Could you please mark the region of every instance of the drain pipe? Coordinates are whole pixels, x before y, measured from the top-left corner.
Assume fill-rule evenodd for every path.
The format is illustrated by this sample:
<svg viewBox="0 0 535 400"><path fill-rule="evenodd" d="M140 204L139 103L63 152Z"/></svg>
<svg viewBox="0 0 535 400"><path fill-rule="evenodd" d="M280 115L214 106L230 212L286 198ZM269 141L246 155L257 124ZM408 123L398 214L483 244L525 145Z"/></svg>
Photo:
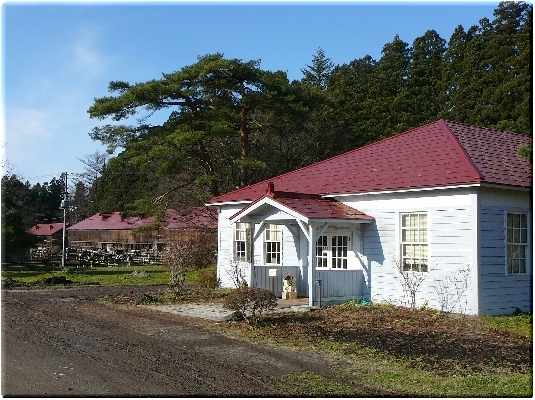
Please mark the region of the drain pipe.
<svg viewBox="0 0 535 400"><path fill-rule="evenodd" d="M321 279L317 279L316 281L318 285L318 307L321 308L321 301L322 285L322 281Z"/></svg>

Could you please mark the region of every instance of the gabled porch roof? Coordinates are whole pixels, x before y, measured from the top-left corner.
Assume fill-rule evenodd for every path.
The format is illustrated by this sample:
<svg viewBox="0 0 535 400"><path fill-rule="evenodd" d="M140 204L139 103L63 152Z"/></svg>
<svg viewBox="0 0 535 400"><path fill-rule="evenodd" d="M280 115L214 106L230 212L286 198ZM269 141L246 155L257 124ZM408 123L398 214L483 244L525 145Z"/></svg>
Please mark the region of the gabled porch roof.
<svg viewBox="0 0 535 400"><path fill-rule="evenodd" d="M230 222L233 223L259 211L267 206L271 206L284 212L297 220L308 224L310 220L326 222L345 221L349 220L356 223L371 223L374 218L344 204L332 199L325 199L318 195L289 192L275 191L273 183L268 182L266 194L257 199L242 209L237 213L230 217Z"/></svg>

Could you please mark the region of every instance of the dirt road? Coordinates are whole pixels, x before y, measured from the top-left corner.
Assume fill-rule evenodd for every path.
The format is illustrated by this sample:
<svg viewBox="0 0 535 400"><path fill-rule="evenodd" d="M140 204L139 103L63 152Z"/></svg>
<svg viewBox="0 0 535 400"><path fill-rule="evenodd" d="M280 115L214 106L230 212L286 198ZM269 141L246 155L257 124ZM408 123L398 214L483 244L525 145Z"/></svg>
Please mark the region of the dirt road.
<svg viewBox="0 0 535 400"><path fill-rule="evenodd" d="M264 377L281 375L296 371L308 370L326 376L332 376L328 361L316 356L237 341L204 330L189 318L136 307L117 307L93 301L111 291L130 291L130 288L89 288L19 291L2 290L2 396L256 396L274 396L278 394L265 381Z"/></svg>

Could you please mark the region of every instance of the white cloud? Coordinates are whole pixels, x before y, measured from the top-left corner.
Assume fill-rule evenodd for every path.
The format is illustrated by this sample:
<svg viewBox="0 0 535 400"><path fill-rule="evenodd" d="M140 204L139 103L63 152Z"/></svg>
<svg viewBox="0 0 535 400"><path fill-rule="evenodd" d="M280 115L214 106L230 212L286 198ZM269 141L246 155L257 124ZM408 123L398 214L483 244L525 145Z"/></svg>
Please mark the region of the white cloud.
<svg viewBox="0 0 535 400"><path fill-rule="evenodd" d="M36 67L20 79L13 73L6 77L17 90L10 91L4 100L3 116L5 127L2 139L4 158L14 165L14 172L34 183L48 179L36 179L42 176L54 176L63 171L77 171L83 169L78 159L103 147L100 143L94 142L89 138L88 133L97 123L89 118L87 111L93 101L106 87L109 78L106 72L115 56L107 55L103 50L103 29L96 25L78 25L72 36L64 38L61 44L57 43L55 47L63 49L59 53L51 51L47 55L56 68L52 70L42 67Z"/></svg>
<svg viewBox="0 0 535 400"><path fill-rule="evenodd" d="M42 101L42 98L46 97L48 92L52 88L52 84L50 80L42 77L39 77L31 80L25 89L26 101L29 104L31 104Z"/></svg>
<svg viewBox="0 0 535 400"><path fill-rule="evenodd" d="M77 34L70 46L69 51L72 62L67 65L68 69L72 68L74 74L78 75L83 80L95 78L102 75L109 63L109 58L99 51L98 47L102 34L102 29L98 26L92 26L80 25L77 29Z"/></svg>
<svg viewBox="0 0 535 400"><path fill-rule="evenodd" d="M6 145L6 152L9 158L15 162L18 159L26 159L32 156L27 150L41 148L43 144L53 139L53 132L55 124L53 116L49 113L45 111L32 108L15 107L11 109L7 107L5 115L6 130L7 134L4 138Z"/></svg>

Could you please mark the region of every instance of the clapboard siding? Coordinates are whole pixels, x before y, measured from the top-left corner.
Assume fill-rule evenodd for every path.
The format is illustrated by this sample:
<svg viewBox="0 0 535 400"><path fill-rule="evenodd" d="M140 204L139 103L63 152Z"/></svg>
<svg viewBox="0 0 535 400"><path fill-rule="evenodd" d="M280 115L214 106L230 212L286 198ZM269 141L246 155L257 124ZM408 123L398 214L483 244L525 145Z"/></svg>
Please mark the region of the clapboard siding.
<svg viewBox="0 0 535 400"><path fill-rule="evenodd" d="M233 227L230 223L229 218L241 209L243 206L237 205L235 206L229 206L221 207L218 219L218 250L217 273L222 287L234 287L229 271L231 270L231 264L233 257ZM246 280L250 279L248 266L243 263L242 268L245 274Z"/></svg>
<svg viewBox="0 0 535 400"><path fill-rule="evenodd" d="M318 286L317 280L321 279L322 283L322 298L328 301L341 301L349 299L359 299L363 297L363 285L364 279L362 270L321 271L317 270L314 276L314 290L317 294ZM297 280L298 297L308 297L308 267L301 268L294 266L288 267L277 267L277 276L273 278L274 292L277 297L281 297L284 276L289 273L293 275ZM254 266L254 286L260 287L268 290L272 290L272 277L269 276L269 269L273 269L273 267L265 266Z"/></svg>
<svg viewBox="0 0 535 400"><path fill-rule="evenodd" d="M532 311L533 288L532 273L521 274L506 276L506 253L505 228L506 213L510 211L530 213L530 209L527 195L519 196L505 195L505 191L491 190L482 190L481 199L482 205L480 209L480 236L479 247L480 255L479 278L479 312L493 315L508 314L515 311L517 307L524 311Z"/></svg>
<svg viewBox="0 0 535 400"><path fill-rule="evenodd" d="M396 277L397 273L394 259L400 258L399 213L428 212L430 261L437 267L421 285L417 297L417 304L427 303L431 307L440 308L438 296L435 289L436 281L442 279L448 274L470 265L474 265L474 244L477 237L474 224L474 208L471 190L455 190L451 192L443 191L444 197L431 193L410 193L386 195L378 195L376 200L369 196L367 200L360 196L339 200L375 218L375 222L364 228L363 244L363 253L366 258L371 275L364 274L365 283L364 292L374 301L389 301L399 304L407 304L407 299L403 292L402 285ZM470 306L475 309L475 305Z"/></svg>
<svg viewBox="0 0 535 400"><path fill-rule="evenodd" d="M302 269L296 266L271 267L269 266L254 266L254 275L253 286L263 288L268 290L272 290L272 279L273 281L274 294L279 298L282 296L283 278L288 274L293 275L296 279L297 288L298 292L298 296L305 297L307 296L307 268ZM277 269L277 277L269 277L269 269Z"/></svg>
<svg viewBox="0 0 535 400"><path fill-rule="evenodd" d="M360 270L353 270L321 271L317 270L314 277L314 284L317 285L317 280L322 280L322 298L327 301L331 300L332 301L347 299L353 299L357 300L363 297L363 272ZM316 285L313 290L318 290Z"/></svg>

